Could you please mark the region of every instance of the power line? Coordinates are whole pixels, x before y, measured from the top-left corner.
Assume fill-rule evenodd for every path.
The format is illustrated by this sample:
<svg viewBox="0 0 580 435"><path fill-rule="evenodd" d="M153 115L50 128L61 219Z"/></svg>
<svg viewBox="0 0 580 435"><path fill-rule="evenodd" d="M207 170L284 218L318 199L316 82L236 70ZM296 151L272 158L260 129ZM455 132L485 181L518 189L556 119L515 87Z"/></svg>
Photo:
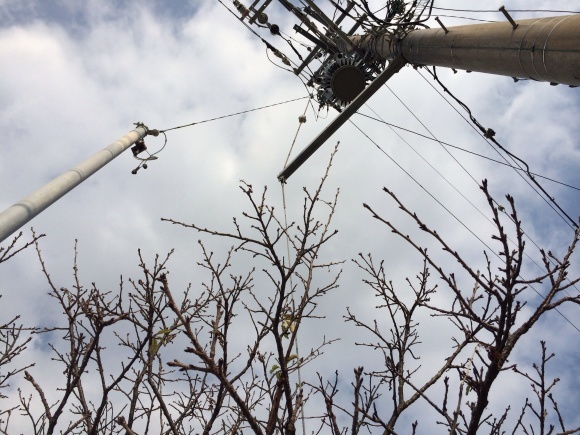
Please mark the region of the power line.
<svg viewBox="0 0 580 435"><path fill-rule="evenodd" d="M456 107L451 104L449 100L436 88L419 72L419 75L436 91L438 95L458 113L468 125L472 128L488 143L489 139L485 136L481 134L481 132L477 130L473 124L468 121L462 113L458 111ZM529 234L522 230L524 235L526 236L539 251L543 251L540 247ZM507 163L503 163L510 167L517 171L517 170L524 171L524 169L520 167L515 167L511 165L507 162L506 158L499 153L499 151L494 148L493 148ZM542 267L534 260L530 256L526 254L526 255L538 268L538 269L542 270ZM549 258L550 262L555 265L553 259ZM573 287L578 291L580 291L575 284ZM507 217L508 216L513 223L513 219L506 213ZM532 186L528 183L535 192L539 194ZM457 101L458 101L451 93L450 95ZM575 189L580 190L573 186L568 186ZM571 322L569 322L577 329L579 329ZM468 113L472 116L468 108L467 109ZM524 177L524 181L528 182L527 181ZM538 294L540 293L535 290ZM501 161L497 163L502 163ZM531 175L536 175L535 173ZM528 175L530 174L528 171ZM547 177L544 178L548 179Z"/></svg>
<svg viewBox="0 0 580 435"><path fill-rule="evenodd" d="M308 96L301 97L285 101L264 106L234 113L204 120L178 126L162 130L159 130L160 133L164 133L168 131L179 129L213 121L244 114L276 106L281 105L300 100L307 98L311 98Z"/></svg>
<svg viewBox="0 0 580 435"><path fill-rule="evenodd" d="M389 159L423 190L448 213L462 226L478 240L482 244L499 259L502 260L502 257L478 236L460 219L452 212L424 186L405 169L376 142L364 131L349 118L349 122L358 130L382 153ZM569 323L580 333L580 329L559 310L555 307L555 311ZM542 297L542 294L529 283L529 286L538 296Z"/></svg>
<svg viewBox="0 0 580 435"><path fill-rule="evenodd" d="M446 144L437 139L406 129L389 124L385 121L371 108L367 104L367 106L379 119L357 112L356 113L389 126L393 132L436 172L441 177L474 208L486 219L493 224L491 220L453 185L435 168L399 134L395 132L394 127L401 128L401 129L430 140L439 142L441 144ZM525 251L524 255L535 264L538 269L543 270L541 266ZM537 243L525 232L523 230L523 234L540 250L541 250ZM469 151L451 145L452 147L460 149L467 152L471 152ZM506 163L497 161L495 162L507 165ZM574 288L579 291L577 287L574 284ZM514 240L509 239L512 244ZM515 169L522 170L519 168L513 168ZM511 217L507 215L513 221Z"/></svg>
<svg viewBox="0 0 580 435"><path fill-rule="evenodd" d="M443 146L443 145L428 128L417 116L394 92L388 85L385 85L387 88L407 110L423 127L433 138L434 140L438 142L441 146L449 155L463 170L475 183L479 186L478 182L473 176L451 153L448 149Z"/></svg>
<svg viewBox="0 0 580 435"><path fill-rule="evenodd" d="M456 18L461 19L475 21L479 22L492 23L498 22L499 21L493 20L487 20L474 18L461 16L452 15L442 14L438 14L438 17L452 18Z"/></svg>
<svg viewBox="0 0 580 435"><path fill-rule="evenodd" d="M486 129L474 116L468 106L460 100L453 94L449 90L439 79L435 71L435 66L433 71L426 69L442 88L448 94L467 112L471 121L480 131L488 141L494 144L513 160L517 166L521 168L518 161L526 167L524 171L531 182L540 189L543 195L539 192L526 180L526 181L539 196L574 230L578 228L578 224L563 210L555 200L538 182L533 176L530 171L529 165L525 161L509 151L504 147L494 138L496 132L489 128ZM520 176L525 179L520 172L516 172Z"/></svg>
<svg viewBox="0 0 580 435"><path fill-rule="evenodd" d="M493 225L493 221L482 211L470 200L452 183L437 169L424 157L407 141L398 133L391 127L390 127L393 132L410 148L430 167L453 189L466 201L482 216L486 219ZM380 117L373 109L369 107L369 108L375 115ZM441 144L439 140L433 137L433 139Z"/></svg>
<svg viewBox="0 0 580 435"><path fill-rule="evenodd" d="M491 252L495 251L488 245L476 234L460 219L450 210L433 194L405 169L390 155L383 149L364 131L356 124L349 118L349 122L358 130L380 151L388 158L398 167L413 181L422 189L434 200L446 211L460 224L466 229L486 247Z"/></svg>
<svg viewBox="0 0 580 435"><path fill-rule="evenodd" d="M401 130L426 139L437 142L445 146L453 148L458 150L490 161L520 171L524 171L523 169L512 165L507 162L497 160L470 150L440 140L394 124L387 122L379 117L377 118L357 111L356 114L386 125L392 128ZM537 173L531 172L532 175L561 185L573 189L580 191L580 188L546 176Z"/></svg>
<svg viewBox="0 0 580 435"><path fill-rule="evenodd" d="M559 10L535 9L509 9L509 12L532 12L555 13L567 13L576 14L580 13L579 11ZM458 9L438 7L433 6L433 9L440 10L458 12L462 12L485 13L496 13L501 12L497 9L493 10L485 10L463 9Z"/></svg>

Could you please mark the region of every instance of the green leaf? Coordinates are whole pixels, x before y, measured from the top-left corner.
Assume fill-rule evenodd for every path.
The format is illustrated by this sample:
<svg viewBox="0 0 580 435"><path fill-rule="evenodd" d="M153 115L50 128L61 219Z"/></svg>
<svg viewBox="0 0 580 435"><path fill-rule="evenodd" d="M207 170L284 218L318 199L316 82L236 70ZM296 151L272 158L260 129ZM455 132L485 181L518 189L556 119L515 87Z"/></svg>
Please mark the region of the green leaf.
<svg viewBox="0 0 580 435"><path fill-rule="evenodd" d="M297 354L293 354L289 356L287 360L287 362L289 362L299 357L298 356Z"/></svg>
<svg viewBox="0 0 580 435"><path fill-rule="evenodd" d="M270 374L272 374L274 371L279 370L280 367L277 365L273 365L270 370Z"/></svg>
<svg viewBox="0 0 580 435"><path fill-rule="evenodd" d="M159 349L159 343L158 341L154 336L151 341L150 350L151 355L154 356L156 355Z"/></svg>
<svg viewBox="0 0 580 435"><path fill-rule="evenodd" d="M159 331L155 334L155 336L159 336L168 334L172 332L172 330L170 329L163 329Z"/></svg>

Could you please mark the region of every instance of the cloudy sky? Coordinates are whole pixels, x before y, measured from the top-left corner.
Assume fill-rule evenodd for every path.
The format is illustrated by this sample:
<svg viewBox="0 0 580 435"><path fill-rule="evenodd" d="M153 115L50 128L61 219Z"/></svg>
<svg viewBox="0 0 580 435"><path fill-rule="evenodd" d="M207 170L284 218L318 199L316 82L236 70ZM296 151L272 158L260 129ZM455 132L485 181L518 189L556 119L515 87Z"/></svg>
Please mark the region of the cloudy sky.
<svg viewBox="0 0 580 435"><path fill-rule="evenodd" d="M176 249L170 267L177 287L198 280L193 264L200 259L196 233L160 221L164 217L221 229L232 229L231 216L240 215L246 205L238 187L241 179L255 186L267 186L271 203L282 210L282 189L276 178L283 166L307 103L305 86L272 55L268 58L265 46L216 0L122 2L54 0L48 1L0 0L0 211L130 131L138 120L155 129L164 129L295 99L290 103L169 132L167 145L148 169L131 174L138 163L128 151L24 227L47 234L40 244L50 273L60 287L72 285L73 242L78 239L80 279L113 290L122 276L138 276L137 248L148 258ZM513 169L401 130L355 115L352 120L375 144L348 123L290 178L285 188L289 220L300 218L304 187L316 187L335 143L341 141L325 192L328 199L340 188L339 205L333 225L340 231L325 251L331 260L346 260L340 287L320 309L329 319L315 326L320 335L343 337L331 358L319 366L332 372L337 368L350 375L353 367L362 363L349 349L362 336L341 322L347 306L371 318L376 304L350 259L366 251L385 260L392 280L403 288L405 276L414 276L421 266L421 258L371 217L361 204L366 203L421 241L427 240L380 190L386 185L468 259L483 268L483 245L475 236L489 243L492 230L485 203L475 180L488 179L492 193L501 204L506 193L514 195L526 232L535 243L528 242L529 256L539 263L538 244L560 255L571 240L572 230ZM529 164L532 171L576 188L539 178L543 186L575 220L580 214L580 123L580 95L578 89L479 74L439 70L440 78L471 110L482 124L496 131L498 141ZM390 123L497 160L499 156L433 88L426 72L405 67L360 110ZM0 267L1 319L19 312L25 322L44 325L59 317L58 308L53 310L35 253L31 249ZM580 332L557 313L551 313L527 340L521 357L532 357L540 339L548 340L561 368L578 365ZM309 108L292 153L297 154L336 114ZM579 10L577 1L511 0L507 9ZM502 20L501 14L435 11L448 26L473 23L469 18ZM578 408L580 380L575 369L559 387L571 409ZM450 340L427 328L423 335L425 358ZM270 19L291 35L294 18L275 5ZM435 0L437 8L461 8L466 3L458 0ZM513 12L516 19L559 14L544 12ZM501 2L484 0L476 3L484 10L497 10ZM577 310L563 309L563 314L580 328ZM162 138L146 138L150 152L162 147ZM272 43L292 54L285 42L271 38ZM526 269L529 276L540 273L531 262ZM215 250L224 249L224 241L212 241Z"/></svg>

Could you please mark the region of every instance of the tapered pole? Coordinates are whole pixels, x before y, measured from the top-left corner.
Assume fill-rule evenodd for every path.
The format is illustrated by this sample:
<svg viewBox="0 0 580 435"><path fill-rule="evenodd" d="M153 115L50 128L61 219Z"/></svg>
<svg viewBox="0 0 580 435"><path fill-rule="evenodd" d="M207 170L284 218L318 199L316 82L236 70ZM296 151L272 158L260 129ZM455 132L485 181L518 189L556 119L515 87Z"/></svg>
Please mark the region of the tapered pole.
<svg viewBox="0 0 580 435"><path fill-rule="evenodd" d="M395 41L388 34L371 39L367 36L353 36L354 42L359 43L381 57L388 59L400 54L411 64L437 66L486 73L574 86L580 86L580 15L565 15L561 16L460 26L415 30L410 32L400 40Z"/></svg>
<svg viewBox="0 0 580 435"><path fill-rule="evenodd" d="M88 178L142 138L146 136L148 131L146 126L139 126L105 148L79 164L56 178L6 210L0 214L0 243L8 237L41 212Z"/></svg>

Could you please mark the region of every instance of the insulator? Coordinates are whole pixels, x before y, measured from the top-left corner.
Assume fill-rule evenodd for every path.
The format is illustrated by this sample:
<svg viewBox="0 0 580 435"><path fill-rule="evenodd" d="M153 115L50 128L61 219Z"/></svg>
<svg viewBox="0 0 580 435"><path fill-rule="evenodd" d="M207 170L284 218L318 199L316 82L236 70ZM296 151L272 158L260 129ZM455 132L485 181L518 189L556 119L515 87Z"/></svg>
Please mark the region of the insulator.
<svg viewBox="0 0 580 435"><path fill-rule="evenodd" d="M287 57L282 53L278 50L272 47L271 48L272 52L279 58L280 58L285 65L290 66L291 64Z"/></svg>
<svg viewBox="0 0 580 435"><path fill-rule="evenodd" d="M352 49L351 45L346 43L347 42L341 39L338 39L336 42L337 47L340 53L347 54L351 52L353 50Z"/></svg>
<svg viewBox="0 0 580 435"><path fill-rule="evenodd" d="M233 0L233 2L235 6L242 15L242 19L246 18L249 15L250 11L249 9L240 2L237 0Z"/></svg>

